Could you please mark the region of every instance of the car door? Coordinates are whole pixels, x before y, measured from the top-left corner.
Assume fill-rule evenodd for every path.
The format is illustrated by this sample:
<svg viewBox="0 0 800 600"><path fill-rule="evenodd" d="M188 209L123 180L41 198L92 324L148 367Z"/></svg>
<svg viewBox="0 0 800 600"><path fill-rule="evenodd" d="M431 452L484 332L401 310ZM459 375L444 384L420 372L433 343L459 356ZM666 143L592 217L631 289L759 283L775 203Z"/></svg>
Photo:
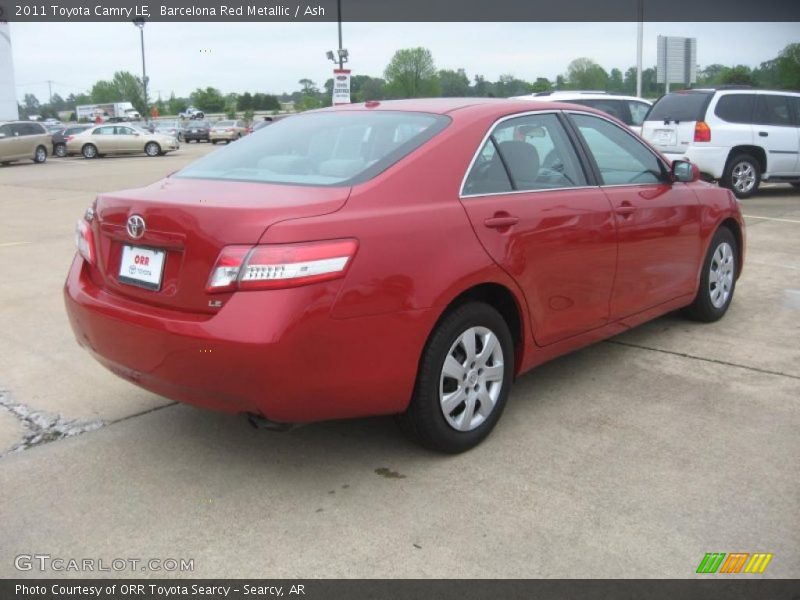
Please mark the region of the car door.
<svg viewBox="0 0 800 600"><path fill-rule="evenodd" d="M115 126L111 125L106 125L95 129L92 134L92 142L97 148L99 154L111 154L117 152L117 147L115 131Z"/></svg>
<svg viewBox="0 0 800 600"><path fill-rule="evenodd" d="M761 93L757 95L754 119L755 123L755 136L758 144L763 146L767 151L767 170L770 175L785 176L790 176L796 173L796 168L800 143L798 139L798 130L793 117L791 96Z"/></svg>
<svg viewBox="0 0 800 600"><path fill-rule="evenodd" d="M115 140L117 152L126 153L143 152L144 144L141 140L141 136L136 131L130 127L124 126L115 126Z"/></svg>
<svg viewBox="0 0 800 600"><path fill-rule="evenodd" d="M697 274L702 254L700 235L701 206L690 184L672 182L668 166L629 130L597 115L570 113L569 117L578 133L615 214L618 239L617 271L610 307L610 319L616 320L695 291Z"/></svg>
<svg viewBox="0 0 800 600"><path fill-rule="evenodd" d="M33 155L33 150L29 146L32 139L28 133L27 128L25 123L11 123L11 132L13 141L11 146L13 156L18 159L22 158L26 158Z"/></svg>
<svg viewBox="0 0 800 600"><path fill-rule="evenodd" d="M606 324L616 265L616 239L615 220L609 200L599 187L593 185L558 111L544 111L505 118L493 126L474 159L463 185L461 199L479 240L490 255L517 282L524 294L533 320L533 334L538 344L547 345Z"/></svg>

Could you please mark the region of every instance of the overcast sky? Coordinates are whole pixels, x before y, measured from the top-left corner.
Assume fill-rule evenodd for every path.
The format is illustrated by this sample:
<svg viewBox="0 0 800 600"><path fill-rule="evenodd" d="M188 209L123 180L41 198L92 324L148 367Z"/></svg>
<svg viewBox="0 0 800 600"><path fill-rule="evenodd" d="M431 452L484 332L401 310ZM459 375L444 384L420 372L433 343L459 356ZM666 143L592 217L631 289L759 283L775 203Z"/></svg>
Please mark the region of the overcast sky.
<svg viewBox="0 0 800 600"><path fill-rule="evenodd" d="M551 79L565 72L570 60L584 56L594 59L607 70L617 67L622 71L635 64L637 23L344 23L344 46L350 50L352 74L380 75L396 49L423 45L432 51L437 68L465 68L471 79L478 73L493 81L506 72L529 81L541 76ZM226 92L260 91L270 93L290 92L299 88L298 79L310 78L321 87L333 66L325 57L325 52L337 46L337 23L149 23L145 29L146 58L151 94L186 96L197 87L214 86ZM117 69L141 74L139 31L129 22L114 23L11 23L11 33L18 98L32 92L42 101L48 100L47 80L53 80L53 92L63 96L88 90L96 80L110 78ZM718 63L755 66L776 56L787 44L800 41L800 23L644 23L644 67L655 65L657 35L697 37L697 56L699 65Z"/></svg>

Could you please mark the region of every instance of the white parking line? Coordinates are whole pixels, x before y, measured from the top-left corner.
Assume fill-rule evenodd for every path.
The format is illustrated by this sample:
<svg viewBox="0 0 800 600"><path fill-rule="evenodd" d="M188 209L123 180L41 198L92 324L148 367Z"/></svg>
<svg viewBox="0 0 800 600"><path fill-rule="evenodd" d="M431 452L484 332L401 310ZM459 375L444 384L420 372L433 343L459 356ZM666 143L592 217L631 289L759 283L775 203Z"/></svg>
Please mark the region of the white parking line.
<svg viewBox="0 0 800 600"><path fill-rule="evenodd" d="M34 242L26 241L20 241L16 242L12 242L0 243L0 248L5 247L12 247L16 246L32 244Z"/></svg>
<svg viewBox="0 0 800 600"><path fill-rule="evenodd" d="M792 223L800 224L800 220L776 218L748 215L743 215L744 218L758 219L765 220L781 222Z"/></svg>

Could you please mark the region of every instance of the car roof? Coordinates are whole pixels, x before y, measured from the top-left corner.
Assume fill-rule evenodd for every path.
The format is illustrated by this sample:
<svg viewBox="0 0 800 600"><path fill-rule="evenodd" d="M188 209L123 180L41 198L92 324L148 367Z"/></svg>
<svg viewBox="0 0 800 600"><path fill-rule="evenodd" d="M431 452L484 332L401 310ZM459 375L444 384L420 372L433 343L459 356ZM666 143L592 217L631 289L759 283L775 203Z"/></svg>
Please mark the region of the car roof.
<svg viewBox="0 0 800 600"><path fill-rule="evenodd" d="M652 106L652 102L640 97L600 92L555 92L551 94L545 93L532 94L523 96L516 96L512 99L523 100L530 100L538 102L548 102L560 101L567 102L577 100L625 100L642 102Z"/></svg>
<svg viewBox="0 0 800 600"><path fill-rule="evenodd" d="M501 117L505 115L534 110L538 111L547 110L576 110L576 105L562 102L550 101L537 102L535 109L531 105L530 100L521 100L514 98L428 98L424 99L414 99L378 101L334 106L314 111L318 113L341 111L345 112L356 111L396 111L428 113L446 115L456 112L466 112L488 116ZM602 116L608 115L590 107L581 106L580 110L595 113Z"/></svg>

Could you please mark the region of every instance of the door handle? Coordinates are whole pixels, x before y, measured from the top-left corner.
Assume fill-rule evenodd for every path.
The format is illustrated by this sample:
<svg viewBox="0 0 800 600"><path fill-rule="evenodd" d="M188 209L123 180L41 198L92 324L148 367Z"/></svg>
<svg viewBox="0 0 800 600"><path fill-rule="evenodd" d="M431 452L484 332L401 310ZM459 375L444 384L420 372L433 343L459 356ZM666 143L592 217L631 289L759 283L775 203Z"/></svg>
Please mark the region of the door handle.
<svg viewBox="0 0 800 600"><path fill-rule="evenodd" d="M615 208L615 212L620 215L626 218L635 212L638 209L630 203L626 201L619 206Z"/></svg>
<svg viewBox="0 0 800 600"><path fill-rule="evenodd" d="M759 134L760 137L768 137L768 132L764 131L760 131Z"/></svg>
<svg viewBox="0 0 800 600"><path fill-rule="evenodd" d="M518 217L505 214L496 214L495 216L485 219L484 224L487 228L501 229L510 227L517 224L519 221Z"/></svg>

